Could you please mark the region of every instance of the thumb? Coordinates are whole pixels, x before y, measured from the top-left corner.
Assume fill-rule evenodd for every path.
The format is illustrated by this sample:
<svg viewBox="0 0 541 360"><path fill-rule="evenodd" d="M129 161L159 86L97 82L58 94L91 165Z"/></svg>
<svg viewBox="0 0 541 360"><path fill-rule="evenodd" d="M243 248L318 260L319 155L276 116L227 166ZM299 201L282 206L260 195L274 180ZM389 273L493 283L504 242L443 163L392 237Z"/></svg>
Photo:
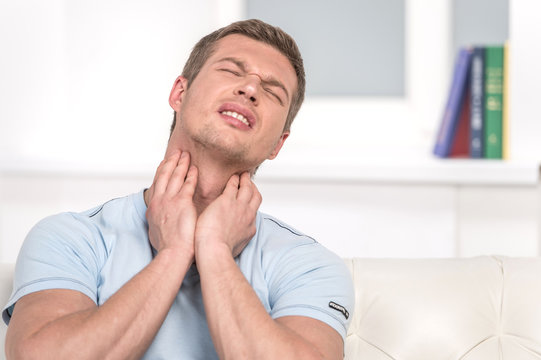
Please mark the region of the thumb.
<svg viewBox="0 0 541 360"><path fill-rule="evenodd" d="M224 195L236 197L236 195L238 191L240 183L240 179L239 175L235 174L234 175L230 177L223 192Z"/></svg>

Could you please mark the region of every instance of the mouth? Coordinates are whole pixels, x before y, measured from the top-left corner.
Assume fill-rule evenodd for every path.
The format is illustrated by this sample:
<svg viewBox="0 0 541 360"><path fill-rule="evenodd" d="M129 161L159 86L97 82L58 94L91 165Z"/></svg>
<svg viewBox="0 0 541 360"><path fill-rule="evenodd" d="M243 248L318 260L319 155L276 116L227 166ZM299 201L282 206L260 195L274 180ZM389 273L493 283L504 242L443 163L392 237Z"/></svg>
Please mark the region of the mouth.
<svg viewBox="0 0 541 360"><path fill-rule="evenodd" d="M231 119L235 119L239 127L246 129L253 129L255 122L255 117L253 113L249 109L242 106L238 104L232 103L226 103L221 106L218 111L221 115L225 116Z"/></svg>
<svg viewBox="0 0 541 360"><path fill-rule="evenodd" d="M221 114L233 117L240 121L244 124L248 126L250 126L250 124L244 115L238 113L233 111L222 111Z"/></svg>

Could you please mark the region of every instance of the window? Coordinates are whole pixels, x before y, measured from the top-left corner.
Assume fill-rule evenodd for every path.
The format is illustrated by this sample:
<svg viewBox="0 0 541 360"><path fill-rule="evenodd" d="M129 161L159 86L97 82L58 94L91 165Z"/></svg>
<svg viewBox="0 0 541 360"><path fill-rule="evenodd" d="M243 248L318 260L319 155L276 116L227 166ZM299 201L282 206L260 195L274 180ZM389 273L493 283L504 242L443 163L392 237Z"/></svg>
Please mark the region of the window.
<svg viewBox="0 0 541 360"><path fill-rule="evenodd" d="M404 96L405 24L405 0L358 1L344 0L329 1L325 0L277 0L273 1L257 0L247 0L247 18L258 18L280 27L293 36L301 49L304 59L307 76L307 95L324 96Z"/></svg>

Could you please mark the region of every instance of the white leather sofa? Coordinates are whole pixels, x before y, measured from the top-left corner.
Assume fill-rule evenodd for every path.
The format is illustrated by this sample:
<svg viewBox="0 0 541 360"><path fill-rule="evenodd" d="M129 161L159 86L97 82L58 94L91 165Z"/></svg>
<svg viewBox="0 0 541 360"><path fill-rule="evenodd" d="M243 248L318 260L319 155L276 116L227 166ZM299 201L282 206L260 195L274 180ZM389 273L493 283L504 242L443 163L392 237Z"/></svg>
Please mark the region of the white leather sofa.
<svg viewBox="0 0 541 360"><path fill-rule="evenodd" d="M346 359L373 360L518 360L541 359L541 258L478 257L461 259L345 259L352 274L356 289L356 306L346 341ZM0 265L0 304L5 304L10 294L13 265ZM6 328L3 322L0 326L0 334L2 355Z"/></svg>

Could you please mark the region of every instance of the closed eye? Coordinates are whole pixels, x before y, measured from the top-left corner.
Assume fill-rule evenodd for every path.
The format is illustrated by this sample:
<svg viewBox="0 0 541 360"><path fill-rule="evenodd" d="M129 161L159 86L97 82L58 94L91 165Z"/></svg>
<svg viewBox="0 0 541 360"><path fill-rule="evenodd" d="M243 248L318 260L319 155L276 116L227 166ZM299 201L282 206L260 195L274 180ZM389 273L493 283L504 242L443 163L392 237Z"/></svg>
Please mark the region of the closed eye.
<svg viewBox="0 0 541 360"><path fill-rule="evenodd" d="M281 104L279 105L283 105L283 102L281 98L269 88L264 88L265 91L275 98L276 98L276 100Z"/></svg>
<svg viewBox="0 0 541 360"><path fill-rule="evenodd" d="M237 71L231 69L225 68L220 68L222 69L218 69L221 71L230 73L236 76L240 76L240 73Z"/></svg>

